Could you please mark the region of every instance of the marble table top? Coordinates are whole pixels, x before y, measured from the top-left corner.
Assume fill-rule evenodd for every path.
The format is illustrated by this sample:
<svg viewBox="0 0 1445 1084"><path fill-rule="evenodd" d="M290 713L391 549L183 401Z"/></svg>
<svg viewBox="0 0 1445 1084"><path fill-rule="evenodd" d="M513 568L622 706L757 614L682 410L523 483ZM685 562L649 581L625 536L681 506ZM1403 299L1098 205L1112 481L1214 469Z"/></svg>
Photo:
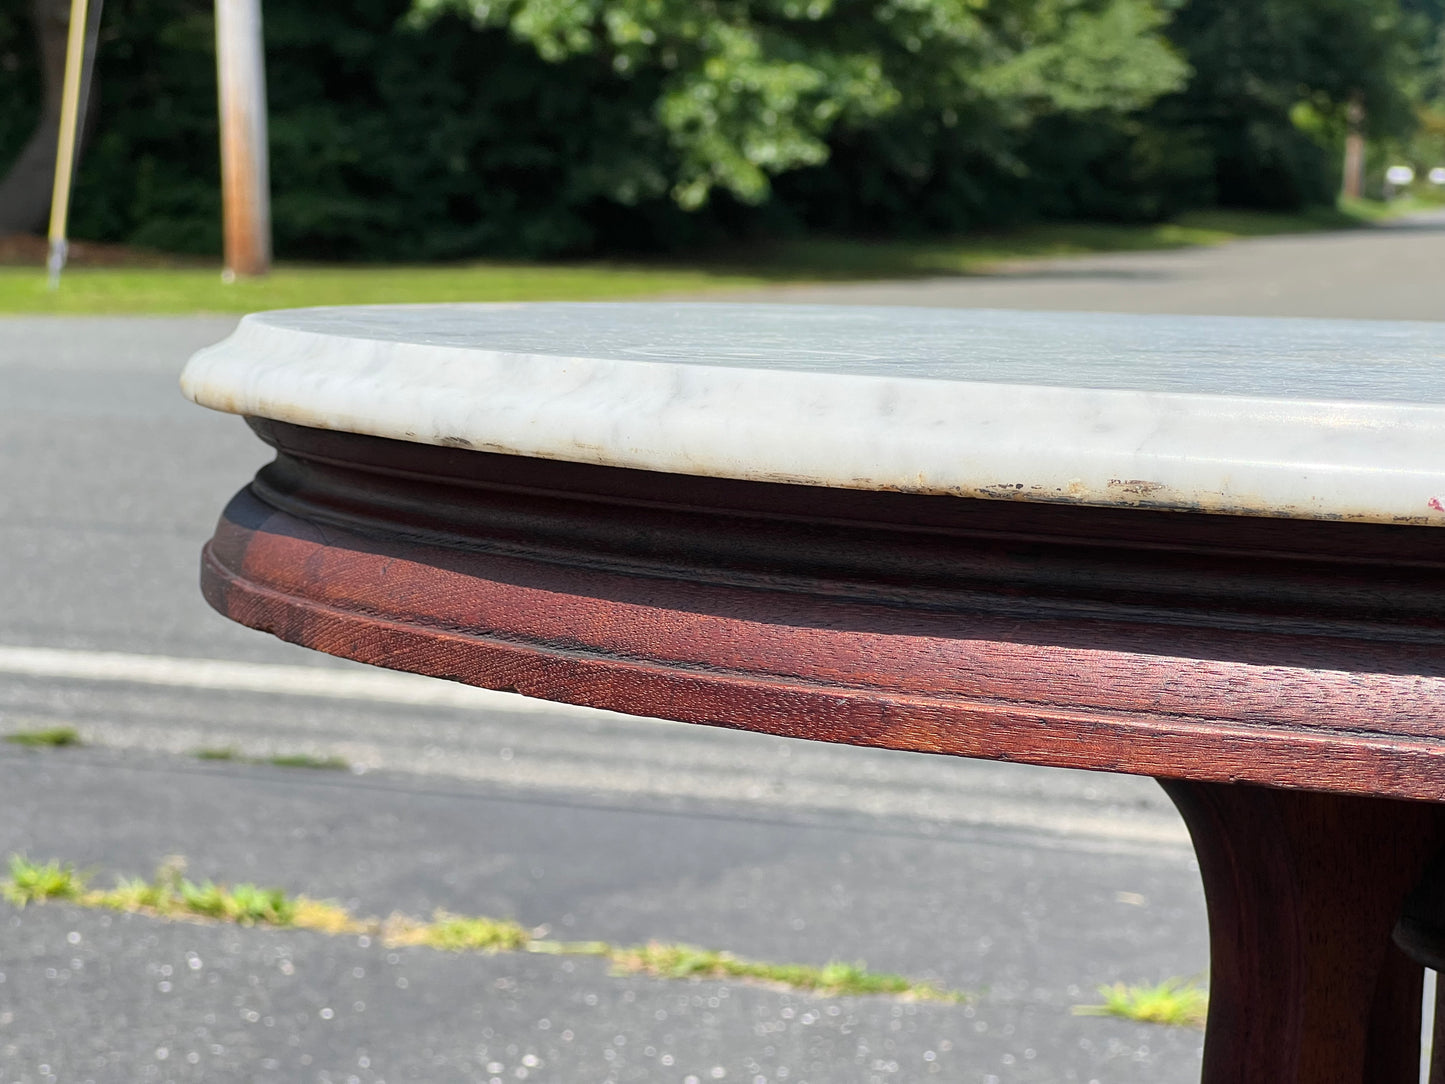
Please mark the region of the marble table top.
<svg viewBox="0 0 1445 1084"><path fill-rule="evenodd" d="M1121 315L820 306L614 303L604 304L377 306L292 310L248 315L229 338L194 355L181 378L185 395L207 407L303 425L437 445L684 474L987 498L1445 526L1445 323Z"/></svg>

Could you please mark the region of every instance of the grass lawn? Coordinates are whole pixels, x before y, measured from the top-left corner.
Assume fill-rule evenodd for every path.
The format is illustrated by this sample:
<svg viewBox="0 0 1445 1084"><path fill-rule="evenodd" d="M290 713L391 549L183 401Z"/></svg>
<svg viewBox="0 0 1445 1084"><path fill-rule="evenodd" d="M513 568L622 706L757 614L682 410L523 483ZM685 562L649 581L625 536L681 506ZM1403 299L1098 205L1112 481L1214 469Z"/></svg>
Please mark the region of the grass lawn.
<svg viewBox="0 0 1445 1084"><path fill-rule="evenodd" d="M879 242L851 239L807 239L712 253L693 259L660 259L644 263L529 263L483 262L419 266L377 265L317 266L281 264L267 278L223 284L215 267L143 254L138 266L70 266L58 291L50 291L39 266L0 266L0 313L165 313L240 312L311 305L469 301L600 300L711 293L783 283L981 274L1004 262L1110 252L1159 250L1222 243L1241 238L1360 226L1381 216L1377 205L1292 215L1213 211L1191 214L1169 223L1150 225L1050 224L1013 231L933 240Z"/></svg>
<svg viewBox="0 0 1445 1084"><path fill-rule="evenodd" d="M59 291L49 291L43 270L0 266L0 313L167 313L238 312L317 305L380 303L621 299L679 292L692 293L763 283L760 277L688 268L545 264L470 263L422 266L323 266L279 265L267 278L223 284L217 269L194 267L75 267L66 270Z"/></svg>

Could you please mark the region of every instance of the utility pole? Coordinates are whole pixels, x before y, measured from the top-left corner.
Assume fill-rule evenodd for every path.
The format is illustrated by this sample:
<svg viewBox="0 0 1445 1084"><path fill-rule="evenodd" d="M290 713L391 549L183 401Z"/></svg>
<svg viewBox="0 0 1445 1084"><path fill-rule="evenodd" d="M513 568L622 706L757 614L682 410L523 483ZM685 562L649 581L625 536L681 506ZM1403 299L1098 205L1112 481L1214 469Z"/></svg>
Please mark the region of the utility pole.
<svg viewBox="0 0 1445 1084"><path fill-rule="evenodd" d="M260 0L215 0L222 187L224 252L224 280L267 274L271 261L271 240L266 100Z"/></svg>

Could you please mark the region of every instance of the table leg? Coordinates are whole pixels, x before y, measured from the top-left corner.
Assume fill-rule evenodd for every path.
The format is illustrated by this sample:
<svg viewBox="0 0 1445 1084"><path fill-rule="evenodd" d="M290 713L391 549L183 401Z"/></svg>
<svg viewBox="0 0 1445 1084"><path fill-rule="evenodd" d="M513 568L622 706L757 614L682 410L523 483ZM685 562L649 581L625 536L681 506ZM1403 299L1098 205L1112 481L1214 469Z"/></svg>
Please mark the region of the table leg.
<svg viewBox="0 0 1445 1084"><path fill-rule="evenodd" d="M1427 1084L1445 1084L1445 983L1441 982L1438 971L1435 1006L1432 1030L1432 1040L1430 1070Z"/></svg>
<svg viewBox="0 0 1445 1084"><path fill-rule="evenodd" d="M1204 1055L1203 1084L1417 1084L1422 970L1390 940L1402 901L1445 836L1445 807L1424 803L1280 790L1247 785L1161 780L1188 825L1199 860L1207 902L1211 940L1210 1002Z"/></svg>

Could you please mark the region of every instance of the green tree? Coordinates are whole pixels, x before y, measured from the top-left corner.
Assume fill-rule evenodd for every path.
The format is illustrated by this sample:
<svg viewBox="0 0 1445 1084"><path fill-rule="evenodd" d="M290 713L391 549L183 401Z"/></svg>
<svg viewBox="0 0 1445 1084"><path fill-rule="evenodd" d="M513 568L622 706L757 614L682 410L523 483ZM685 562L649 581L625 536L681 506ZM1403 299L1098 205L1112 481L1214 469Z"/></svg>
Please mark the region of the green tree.
<svg viewBox="0 0 1445 1084"><path fill-rule="evenodd" d="M0 235L40 228L49 211L58 136L68 7L62 0L0 0Z"/></svg>
<svg viewBox="0 0 1445 1084"><path fill-rule="evenodd" d="M1335 196L1344 110L1358 96L1376 139L1399 138L1414 122L1419 102L1441 95L1441 51L1426 48L1440 27L1445 0L342 0L265 0L276 250L286 257L405 259L602 252L682 246L752 231L817 229L880 233L939 232L1050 217L1155 218L1211 201L1287 207ZM212 0L106 0L91 137L77 177L72 223L76 237L214 253L220 246ZM59 0L0 0L0 173L50 121L37 122L46 101L33 13Z"/></svg>
<svg viewBox="0 0 1445 1084"><path fill-rule="evenodd" d="M1288 208L1333 201L1339 185L1339 155L1352 101L1360 105L1366 136L1377 139L1403 136L1414 126L1429 20L1403 10L1398 0L1184 0L1168 32L1196 72L1185 90L1160 102L1151 116L1154 126L1192 134L1207 151L1213 196L1225 204Z"/></svg>
<svg viewBox="0 0 1445 1084"><path fill-rule="evenodd" d="M929 138L964 126L966 142L987 144L991 136L1006 155L1009 134L1046 115L1126 114L1183 85L1188 71L1161 34L1166 15L1157 0L440 0L414 0L417 23L452 11L485 28L504 28L550 63L588 58L622 80L648 80L651 118L664 133L674 158L670 176L639 175L638 191L666 190L682 208L697 209L718 189L749 205L769 197L774 176L829 161L832 139L854 140L901 124ZM933 170L935 157L915 143L890 148L902 173Z"/></svg>

